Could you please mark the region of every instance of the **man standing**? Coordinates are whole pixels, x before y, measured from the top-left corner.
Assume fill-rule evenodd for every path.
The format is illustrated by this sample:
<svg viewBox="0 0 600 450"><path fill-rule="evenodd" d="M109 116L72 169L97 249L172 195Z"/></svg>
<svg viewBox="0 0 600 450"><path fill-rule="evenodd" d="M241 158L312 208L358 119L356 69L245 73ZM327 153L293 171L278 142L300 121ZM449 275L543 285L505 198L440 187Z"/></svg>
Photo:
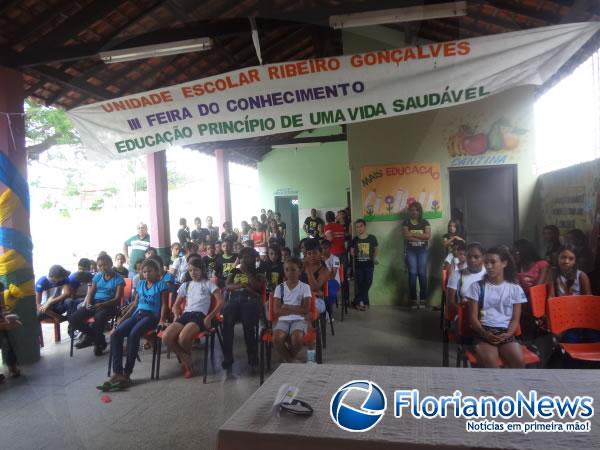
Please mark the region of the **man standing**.
<svg viewBox="0 0 600 450"><path fill-rule="evenodd" d="M187 225L187 222L185 218L180 218L180 227L181 227L178 231L177 236L181 247L183 248L184 245L191 240L190 231Z"/></svg>
<svg viewBox="0 0 600 450"><path fill-rule="evenodd" d="M281 221L281 215L279 212L275 212L274 217L277 223L277 226L281 235L282 239L286 240L287 231L286 227L286 223Z"/></svg>
<svg viewBox="0 0 600 450"><path fill-rule="evenodd" d="M127 260L129 272L129 278L133 278L136 275L135 270L135 263L138 259L143 258L146 250L150 245L150 237L148 233L148 228L146 224L141 222L137 227L137 234L125 241L123 247L123 252L125 255ZM129 248L131 248L131 252L129 252Z"/></svg>
<svg viewBox="0 0 600 450"><path fill-rule="evenodd" d="M213 220L212 216L207 216L206 220L207 230L208 230L210 239L213 243L219 240L219 228L214 226L213 225Z"/></svg>
<svg viewBox="0 0 600 450"><path fill-rule="evenodd" d="M322 236L323 232L324 223L322 219L317 216L317 211L313 208L311 211L311 215L305 219L303 227L304 230L308 236L315 238Z"/></svg>
<svg viewBox="0 0 600 450"><path fill-rule="evenodd" d="M191 238L193 242L197 243L202 242L206 242L206 237L210 234L208 230L206 228L202 228L201 218L197 217L193 220L197 229L192 230L191 234Z"/></svg>

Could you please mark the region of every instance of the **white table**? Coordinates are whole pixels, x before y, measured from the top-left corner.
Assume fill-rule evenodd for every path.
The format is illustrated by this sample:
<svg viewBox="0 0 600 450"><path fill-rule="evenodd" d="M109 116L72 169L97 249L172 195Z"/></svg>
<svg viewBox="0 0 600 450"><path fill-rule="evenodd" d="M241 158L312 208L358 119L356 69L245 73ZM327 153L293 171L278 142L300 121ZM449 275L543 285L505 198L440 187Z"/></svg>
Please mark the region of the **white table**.
<svg viewBox="0 0 600 450"><path fill-rule="evenodd" d="M218 450L242 449L249 450L369 449L454 449L458 448L571 450L600 449L600 372L592 370L472 369L299 364L282 364L261 388L256 391L220 429L218 435ZM596 415L591 418L591 431L587 433L470 433L466 431L466 419L460 418L417 419L410 417L393 418L393 393L395 389L420 389L421 395L451 395L457 388L465 395L514 395L519 388L526 394L534 388L541 395L564 396L589 395L595 398ZM340 429L333 422L329 414L330 400L339 387L354 379L370 380L378 384L386 393L388 405L385 417L371 430L364 433L351 433ZM279 417L271 414L272 403L279 388L284 382L300 387L299 397L314 407L314 414L308 418L282 413ZM528 417L524 421L534 420Z"/></svg>

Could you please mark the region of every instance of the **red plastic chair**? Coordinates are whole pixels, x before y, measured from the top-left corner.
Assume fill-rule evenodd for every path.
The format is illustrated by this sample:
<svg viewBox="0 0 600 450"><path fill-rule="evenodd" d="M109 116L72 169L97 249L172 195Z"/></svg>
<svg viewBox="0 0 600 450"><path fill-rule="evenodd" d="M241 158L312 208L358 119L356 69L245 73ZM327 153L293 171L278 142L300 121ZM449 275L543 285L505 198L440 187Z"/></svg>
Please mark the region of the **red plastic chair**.
<svg viewBox="0 0 600 450"><path fill-rule="evenodd" d="M584 328L592 329L600 331L600 296L586 296L567 296L551 298L548 302L548 312L550 331L557 336L569 329ZM577 360L585 361L600 362L600 343L560 343L561 350L571 358Z"/></svg>
<svg viewBox="0 0 600 450"><path fill-rule="evenodd" d="M273 308L274 300L273 292L271 294L269 300L265 327L261 330L260 337L260 355L259 359L260 377L260 385L264 383L265 369L266 364L266 370L271 370L271 362L273 343L273 332L272 325L274 314ZM319 325L319 314L316 308L316 300L314 295L312 295L309 306L310 310L309 314L311 323L304 337L304 346L315 344L316 354L316 362L322 365L322 350L321 329Z"/></svg>
<svg viewBox="0 0 600 450"><path fill-rule="evenodd" d="M465 342L473 335L468 318L468 309L467 302L463 302L458 305L458 326L457 330L460 338L457 353L456 367L460 367L462 361L462 367L476 367L480 365L475 352ZM520 343L525 366L539 365L541 360L538 354L530 349L524 344ZM498 357L497 364L500 368L504 366L504 363L500 357ZM515 336L521 336L520 325L516 331Z"/></svg>

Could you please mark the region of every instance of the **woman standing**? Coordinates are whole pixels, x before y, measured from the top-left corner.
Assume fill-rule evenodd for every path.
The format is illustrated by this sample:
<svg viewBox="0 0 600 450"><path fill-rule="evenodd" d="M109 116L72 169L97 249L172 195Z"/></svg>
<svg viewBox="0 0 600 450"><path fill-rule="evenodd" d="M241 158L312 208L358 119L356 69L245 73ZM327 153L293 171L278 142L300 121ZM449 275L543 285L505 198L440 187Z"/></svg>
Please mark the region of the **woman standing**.
<svg viewBox="0 0 600 450"><path fill-rule="evenodd" d="M427 272L428 250L428 243L431 237L431 229L430 224L427 220L423 219L423 210L422 205L418 202L413 202L408 209L409 217L402 222L403 235L405 240L405 252L409 275L409 286L411 305L412 309L424 308L427 295ZM419 299L417 302L417 277L419 282Z"/></svg>

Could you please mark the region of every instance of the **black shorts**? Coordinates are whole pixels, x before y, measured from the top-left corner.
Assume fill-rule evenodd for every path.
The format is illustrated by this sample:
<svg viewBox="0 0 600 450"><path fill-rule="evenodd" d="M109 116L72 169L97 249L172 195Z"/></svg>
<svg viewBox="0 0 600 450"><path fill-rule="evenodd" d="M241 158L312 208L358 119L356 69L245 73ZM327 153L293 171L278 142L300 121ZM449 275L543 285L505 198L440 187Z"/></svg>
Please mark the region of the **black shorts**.
<svg viewBox="0 0 600 450"><path fill-rule="evenodd" d="M482 325L483 329L495 335L506 333L508 330L507 328L497 327L491 327ZM492 345L500 345L515 342L515 338L514 335L506 340L496 344L489 344ZM484 342L489 343L489 342L477 334L474 338L474 345L480 342Z"/></svg>
<svg viewBox="0 0 600 450"><path fill-rule="evenodd" d="M184 326L191 322L197 324L201 330L205 330L206 328L204 324L205 314L201 312L186 312L181 315L176 321Z"/></svg>

